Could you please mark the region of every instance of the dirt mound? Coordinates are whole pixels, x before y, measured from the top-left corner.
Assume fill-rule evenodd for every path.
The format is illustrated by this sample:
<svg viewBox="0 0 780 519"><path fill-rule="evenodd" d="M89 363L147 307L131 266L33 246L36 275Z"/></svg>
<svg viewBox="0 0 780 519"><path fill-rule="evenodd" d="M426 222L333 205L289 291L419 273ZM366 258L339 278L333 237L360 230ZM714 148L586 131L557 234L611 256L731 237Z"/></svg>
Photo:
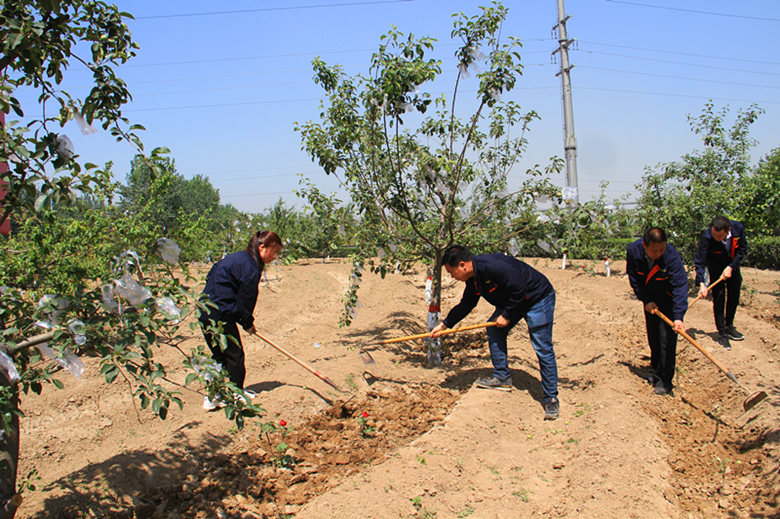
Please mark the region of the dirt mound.
<svg viewBox="0 0 780 519"><path fill-rule="evenodd" d="M65 379L65 391L49 391L23 401L21 476L36 466L43 480L36 492L28 493L17 517L145 517L162 518L485 517L529 516L566 517L776 517L780 511L780 405L777 304L777 273L746 269L744 282L751 297L738 312L738 327L747 337L727 350L716 341L709 302L699 302L685 318L689 331L749 388L766 390L770 398L746 414L740 407L746 394L692 347L680 341L674 396L657 396L645 379L649 363L641 306L632 298L626 277L614 266L609 279L599 273L599 264L578 262L562 272L558 261L528 260L548 276L558 292L554 338L559 367L561 419L543 422L538 366L523 323L510 334L509 351L514 391L498 392L471 388L474 381L491 370L483 331L448 336L443 367L427 370L421 342L379 346L376 340L424 331L424 275L365 276L359 313L351 329L338 329L339 300L348 280L349 266L343 262L310 261L271 269L255 313L259 330L354 394L347 399L254 337L245 337L249 385L266 411L265 425L251 423L243 430L231 429L221 412L203 412L201 394L184 392L185 408L163 421L135 414L125 386L104 384L90 358L83 380ZM460 298L461 285L447 280L442 308L449 309ZM492 308L480 303L464 325L484 320ZM355 350L362 346L377 362L366 367ZM173 369L169 377L183 380L184 371Z"/></svg>

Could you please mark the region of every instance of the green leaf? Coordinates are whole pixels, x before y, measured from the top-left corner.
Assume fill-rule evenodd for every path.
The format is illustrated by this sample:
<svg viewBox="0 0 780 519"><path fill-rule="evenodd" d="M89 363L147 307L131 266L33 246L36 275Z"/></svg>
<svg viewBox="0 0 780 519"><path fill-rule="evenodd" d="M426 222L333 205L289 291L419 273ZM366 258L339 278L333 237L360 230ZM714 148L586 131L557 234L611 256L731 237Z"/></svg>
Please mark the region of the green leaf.
<svg viewBox="0 0 780 519"><path fill-rule="evenodd" d="M49 195L47 194L40 194L36 199L34 205L34 207L36 211L41 211L45 205L46 205L49 200Z"/></svg>
<svg viewBox="0 0 780 519"><path fill-rule="evenodd" d="M117 367L112 366L110 370L108 370L105 374L105 378L106 382L110 384L111 383L115 380L119 373L118 369L115 368Z"/></svg>

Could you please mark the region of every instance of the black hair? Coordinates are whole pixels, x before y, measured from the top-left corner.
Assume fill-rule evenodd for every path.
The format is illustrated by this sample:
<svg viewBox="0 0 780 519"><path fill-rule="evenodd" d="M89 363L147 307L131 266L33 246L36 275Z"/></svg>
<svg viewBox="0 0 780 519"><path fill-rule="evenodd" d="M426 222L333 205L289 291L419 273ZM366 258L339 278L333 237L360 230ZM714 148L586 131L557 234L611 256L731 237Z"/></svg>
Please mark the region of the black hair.
<svg viewBox="0 0 780 519"><path fill-rule="evenodd" d="M658 227L652 227L646 231L643 236L643 243L646 245L652 243L667 243L667 236L664 230Z"/></svg>
<svg viewBox="0 0 780 519"><path fill-rule="evenodd" d="M259 255L258 248L261 245L268 247L275 245L280 248L284 247L280 238L274 231L256 231L250 238L247 245L246 251L259 265L264 266L263 262Z"/></svg>
<svg viewBox="0 0 780 519"><path fill-rule="evenodd" d="M445 250L442 255L442 265L446 265L452 267L456 267L462 262L468 262L472 261L473 254L467 247L460 245L452 245Z"/></svg>
<svg viewBox="0 0 780 519"><path fill-rule="evenodd" d="M711 225L712 228L717 231L721 231L728 230L731 226L731 221L724 216L717 216L712 220Z"/></svg>

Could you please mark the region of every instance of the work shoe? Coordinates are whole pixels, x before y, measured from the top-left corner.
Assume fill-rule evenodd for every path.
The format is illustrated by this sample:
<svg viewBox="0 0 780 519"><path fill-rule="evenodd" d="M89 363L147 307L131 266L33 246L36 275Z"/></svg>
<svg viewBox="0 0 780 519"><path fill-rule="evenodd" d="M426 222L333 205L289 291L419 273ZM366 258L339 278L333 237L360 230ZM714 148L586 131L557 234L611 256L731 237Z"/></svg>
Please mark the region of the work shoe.
<svg viewBox="0 0 780 519"><path fill-rule="evenodd" d="M504 379L499 379L494 376L478 379L475 385L479 388L496 389L506 391L511 391L513 387L511 377Z"/></svg>
<svg viewBox="0 0 780 519"><path fill-rule="evenodd" d="M545 411L544 420L556 420L559 416L559 399L555 398L545 399L544 406Z"/></svg>
<svg viewBox="0 0 780 519"><path fill-rule="evenodd" d="M223 400L216 396L213 400L206 396L203 403L203 409L207 411L212 411L226 406L226 404Z"/></svg>
<svg viewBox="0 0 780 519"><path fill-rule="evenodd" d="M666 395L670 393L670 388L660 380L658 380L654 386L654 390L655 394L660 395Z"/></svg>
<svg viewBox="0 0 780 519"><path fill-rule="evenodd" d="M724 334L728 339L736 341L740 341L744 340L744 335L738 331L736 329L734 326L729 326Z"/></svg>

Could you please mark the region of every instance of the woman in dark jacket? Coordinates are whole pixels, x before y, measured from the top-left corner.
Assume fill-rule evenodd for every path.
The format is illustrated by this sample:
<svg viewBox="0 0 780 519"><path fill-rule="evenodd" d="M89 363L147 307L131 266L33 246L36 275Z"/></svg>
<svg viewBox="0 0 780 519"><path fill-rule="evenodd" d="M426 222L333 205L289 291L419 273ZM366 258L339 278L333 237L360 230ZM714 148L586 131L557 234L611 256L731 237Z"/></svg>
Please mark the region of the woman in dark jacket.
<svg viewBox="0 0 780 519"><path fill-rule="evenodd" d="M251 334L255 332L253 313L258 295L258 286L264 266L276 258L282 247L281 238L273 231L258 231L252 235L245 250L228 255L214 265L207 276L203 294L207 295L212 305L199 318L206 342L212 353L212 358L226 370L231 381L239 388L243 389L246 371L244 363L245 356L237 325L240 324L246 332ZM227 339L227 346L222 350L211 325L221 324L223 332ZM210 410L219 406L219 402L210 401L207 396L204 402L204 408Z"/></svg>

